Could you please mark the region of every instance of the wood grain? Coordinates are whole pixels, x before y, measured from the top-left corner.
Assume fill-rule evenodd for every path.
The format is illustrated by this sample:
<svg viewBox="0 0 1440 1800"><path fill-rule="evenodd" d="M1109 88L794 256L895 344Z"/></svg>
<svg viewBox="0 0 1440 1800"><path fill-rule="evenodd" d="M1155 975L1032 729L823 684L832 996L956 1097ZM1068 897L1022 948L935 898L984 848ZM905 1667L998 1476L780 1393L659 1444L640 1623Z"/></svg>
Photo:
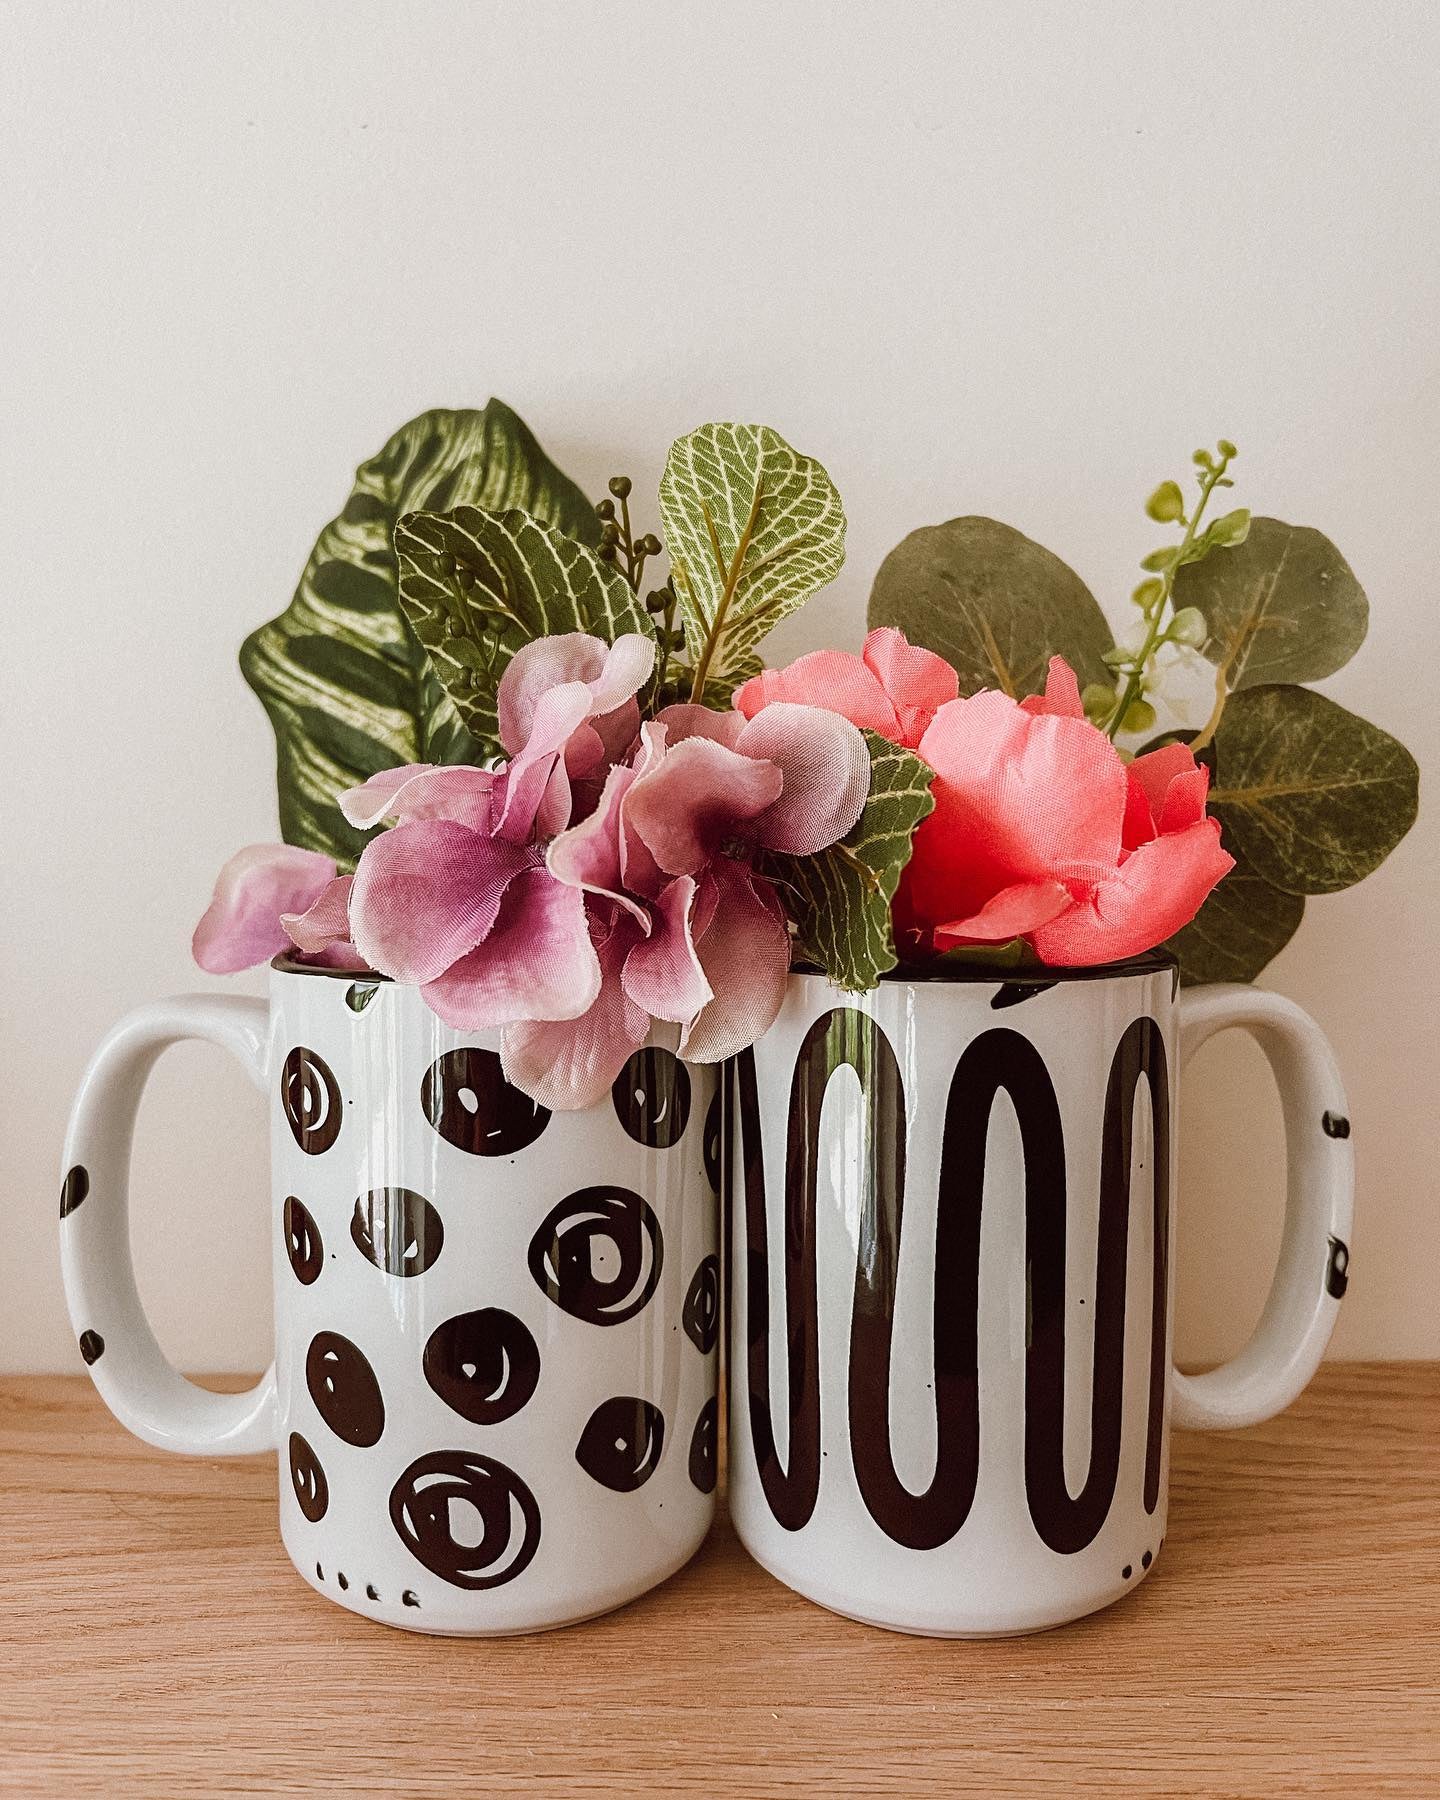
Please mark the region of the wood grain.
<svg viewBox="0 0 1440 1800"><path fill-rule="evenodd" d="M333 1608L292 1575L276 1536L274 1459L204 1462L167 1457L132 1440L107 1416L83 1377L0 1382L0 1530L6 1593L0 1617L0 1791L28 1796L285 1794L689 1794L744 1797L879 1795L1432 1796L1440 1793L1440 1365L1331 1365L1291 1413L1250 1433L1177 1437L1167 1548L1150 1580L1110 1611L1051 1634L977 1645L908 1639L839 1620L792 1595L750 1563L723 1519L694 1563L661 1590L611 1617L566 1632L504 1641L438 1641L394 1632Z"/></svg>

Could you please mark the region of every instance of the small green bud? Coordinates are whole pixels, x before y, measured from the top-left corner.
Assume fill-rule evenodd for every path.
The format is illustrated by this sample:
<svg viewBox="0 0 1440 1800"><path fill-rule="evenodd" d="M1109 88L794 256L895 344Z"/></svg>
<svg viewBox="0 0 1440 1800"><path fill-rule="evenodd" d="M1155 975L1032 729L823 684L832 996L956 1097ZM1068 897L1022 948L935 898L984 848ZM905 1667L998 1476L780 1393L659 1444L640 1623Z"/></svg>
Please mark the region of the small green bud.
<svg viewBox="0 0 1440 1800"><path fill-rule="evenodd" d="M1122 721L1121 729L1128 733L1140 733L1152 729L1156 722L1157 715L1154 707L1146 700L1138 698L1129 705Z"/></svg>
<svg viewBox="0 0 1440 1800"><path fill-rule="evenodd" d="M1146 502L1145 510L1149 517L1159 522L1174 522L1184 519L1184 499L1179 487L1174 481L1164 481L1157 487Z"/></svg>
<svg viewBox="0 0 1440 1800"><path fill-rule="evenodd" d="M653 534L647 534L641 539L638 549L646 555L651 557L660 554L662 547L661 541Z"/></svg>
<svg viewBox="0 0 1440 1800"><path fill-rule="evenodd" d="M645 604L648 612L657 615L662 614L665 610L668 598L667 590L661 588L650 591L646 597Z"/></svg>
<svg viewBox="0 0 1440 1800"><path fill-rule="evenodd" d="M596 503L595 512L601 520L612 520L615 516L615 507L613 499L605 498Z"/></svg>
<svg viewBox="0 0 1440 1800"><path fill-rule="evenodd" d="M1164 583L1158 579L1151 578L1138 585L1132 595L1133 602L1147 615L1164 595Z"/></svg>
<svg viewBox="0 0 1440 1800"><path fill-rule="evenodd" d="M1114 709L1116 702L1116 693L1112 688L1100 683L1087 684L1081 695L1082 705L1088 719L1097 725L1103 723Z"/></svg>
<svg viewBox="0 0 1440 1800"><path fill-rule="evenodd" d="M1198 649L1205 643L1208 636L1208 624L1203 614L1198 608L1191 606L1182 609L1175 614L1165 634L1171 642Z"/></svg>
<svg viewBox="0 0 1440 1800"><path fill-rule="evenodd" d="M1153 552L1142 559L1140 566L1147 571L1158 572L1166 571L1174 567L1180 556L1180 546L1171 546Z"/></svg>
<svg viewBox="0 0 1440 1800"><path fill-rule="evenodd" d="M1217 448L1221 456L1228 460L1232 460L1238 456L1237 447L1230 440L1222 438L1218 442Z"/></svg>
<svg viewBox="0 0 1440 1800"><path fill-rule="evenodd" d="M612 540L608 542L602 539L595 553L599 561L606 563L615 562L617 555L617 546Z"/></svg>
<svg viewBox="0 0 1440 1800"><path fill-rule="evenodd" d="M611 477L608 483L609 492L617 498L624 499L628 497L632 490L632 483L629 477L622 475Z"/></svg>
<svg viewBox="0 0 1440 1800"><path fill-rule="evenodd" d="M1249 532L1251 517L1248 508L1240 508L1224 515L1210 526L1207 535L1210 542L1218 546L1233 547L1244 542Z"/></svg>
<svg viewBox="0 0 1440 1800"><path fill-rule="evenodd" d="M1102 659L1109 667L1117 669L1124 668L1133 662L1135 653L1128 649L1117 646L1103 653Z"/></svg>
<svg viewBox="0 0 1440 1800"><path fill-rule="evenodd" d="M1200 469L1207 469L1213 467L1213 460L1209 451L1204 449L1197 449L1192 455L1192 460Z"/></svg>

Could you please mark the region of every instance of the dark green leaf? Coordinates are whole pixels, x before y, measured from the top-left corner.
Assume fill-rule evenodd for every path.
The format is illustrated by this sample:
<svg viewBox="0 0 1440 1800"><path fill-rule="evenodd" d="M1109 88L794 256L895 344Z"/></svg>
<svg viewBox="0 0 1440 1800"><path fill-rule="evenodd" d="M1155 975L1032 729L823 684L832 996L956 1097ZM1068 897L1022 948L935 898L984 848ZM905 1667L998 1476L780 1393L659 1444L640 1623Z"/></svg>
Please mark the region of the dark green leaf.
<svg viewBox="0 0 1440 1800"><path fill-rule="evenodd" d="M1211 636L1203 654L1223 670L1231 690L1271 683L1300 683L1324 679L1345 665L1363 641L1368 623L1368 600L1338 549L1319 532L1261 516L1252 520L1245 542L1179 571L1173 592L1177 607L1195 606L1204 614Z"/></svg>
<svg viewBox="0 0 1440 1800"><path fill-rule="evenodd" d="M1226 846L1236 858L1236 865L1213 890L1194 919L1171 938L1166 946L1180 960L1182 984L1253 981L1292 937L1302 920L1305 902L1302 896L1285 893L1265 882L1241 856L1235 843L1226 837Z"/></svg>
<svg viewBox="0 0 1440 1800"><path fill-rule="evenodd" d="M1099 607L1081 579L1057 557L1009 526L983 517L965 517L913 532L886 557L877 574L869 603L869 624L900 627L911 641L944 656L958 670L962 695L993 687L1018 698L1043 690L1050 656L1064 655L1082 684L1107 682L1104 653L1113 646L1110 630Z"/></svg>
<svg viewBox="0 0 1440 1800"><path fill-rule="evenodd" d="M584 544L519 510L490 511L463 505L447 513L413 513L402 518L395 531L402 607L465 728L499 755L495 690L512 656L525 644L550 633L588 632L611 642L627 632L653 637L653 623L623 575Z"/></svg>
<svg viewBox="0 0 1440 1800"><path fill-rule="evenodd" d="M870 731L864 732L872 763L870 796L858 822L841 844L807 858L774 855L767 859L766 871L774 878L797 931L797 949L802 956L818 964L841 989L870 989L897 961L889 906L911 852L915 829L934 807L929 785L934 773L919 757Z"/></svg>
<svg viewBox="0 0 1440 1800"><path fill-rule="evenodd" d="M1418 802L1418 767L1409 752L1392 736L1313 690L1289 685L1250 687L1229 698L1216 739L1217 782L1210 803L1223 821L1226 835L1257 875L1290 894L1323 894L1346 888L1372 872L1402 839L1415 819Z"/></svg>
<svg viewBox="0 0 1440 1800"><path fill-rule="evenodd" d="M519 505L593 543L599 525L582 492L552 464L512 410L493 399L482 411L433 411L408 422L359 472L346 505L320 536L288 609L247 638L240 655L242 672L263 703L276 732L280 825L285 841L333 855L342 866L350 866L366 838L341 817L333 797L379 770L407 761L483 761L488 748L467 733L400 612L392 532L401 514L432 503L436 495L496 507Z"/></svg>

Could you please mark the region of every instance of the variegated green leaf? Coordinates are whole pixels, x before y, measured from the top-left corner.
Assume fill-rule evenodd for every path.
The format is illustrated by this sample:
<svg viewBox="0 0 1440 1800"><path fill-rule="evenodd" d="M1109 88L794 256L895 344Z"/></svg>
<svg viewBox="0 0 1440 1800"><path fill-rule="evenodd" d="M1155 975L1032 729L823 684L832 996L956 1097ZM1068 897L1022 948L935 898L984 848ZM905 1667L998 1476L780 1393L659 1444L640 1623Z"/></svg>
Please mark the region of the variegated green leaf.
<svg viewBox="0 0 1440 1800"><path fill-rule="evenodd" d="M523 508L592 543L598 540L599 524L583 493L551 463L521 420L504 404L492 399L482 411L431 411L405 424L358 473L347 505L320 536L288 609L247 638L240 655L242 672L263 703L276 733L280 824L285 841L333 855L342 866L350 866L367 837L347 824L335 804L335 794L386 767L418 760L444 762L483 760L488 748L467 732L400 611L392 533L401 514L426 506L442 509L461 502Z"/></svg>
<svg viewBox="0 0 1440 1800"><path fill-rule="evenodd" d="M602 562L590 548L520 510L491 511L465 505L445 513L420 512L403 517L395 532L395 546L400 565L400 597L405 614L467 730L499 751L495 690L511 658L524 644L546 634L586 632L611 642L625 633L654 634L649 615L615 565Z"/></svg>
<svg viewBox="0 0 1440 1800"><path fill-rule="evenodd" d="M837 574L844 559L845 518L838 493L821 464L797 452L769 427L720 423L703 426L672 444L659 490L660 513L689 655L701 690L716 682L727 697L760 639Z"/></svg>
<svg viewBox="0 0 1440 1800"><path fill-rule="evenodd" d="M816 855L803 857L772 855L765 864L797 929L797 952L820 966L841 989L868 990L898 962L889 907L911 852L915 829L934 807L930 786L934 772L917 756L868 730L864 732L872 763L870 793L860 819L841 843Z"/></svg>

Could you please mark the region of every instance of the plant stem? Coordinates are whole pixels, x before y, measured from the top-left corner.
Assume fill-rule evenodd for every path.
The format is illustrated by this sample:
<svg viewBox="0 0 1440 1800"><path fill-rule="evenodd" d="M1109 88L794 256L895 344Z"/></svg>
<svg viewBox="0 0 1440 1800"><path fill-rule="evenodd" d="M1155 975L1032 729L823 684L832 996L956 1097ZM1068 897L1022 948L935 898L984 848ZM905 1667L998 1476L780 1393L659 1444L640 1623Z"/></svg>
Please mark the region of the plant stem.
<svg viewBox="0 0 1440 1800"><path fill-rule="evenodd" d="M1202 477L1200 496L1186 524L1186 531L1175 560L1162 573L1162 591L1149 618L1146 638L1128 670L1125 686L1103 729L1112 742L1118 734L1131 705L1140 692L1145 670L1163 633L1164 616L1171 602L1175 577L1179 569L1183 566L1212 493L1225 473L1230 458L1222 454L1218 463L1210 466Z"/></svg>

